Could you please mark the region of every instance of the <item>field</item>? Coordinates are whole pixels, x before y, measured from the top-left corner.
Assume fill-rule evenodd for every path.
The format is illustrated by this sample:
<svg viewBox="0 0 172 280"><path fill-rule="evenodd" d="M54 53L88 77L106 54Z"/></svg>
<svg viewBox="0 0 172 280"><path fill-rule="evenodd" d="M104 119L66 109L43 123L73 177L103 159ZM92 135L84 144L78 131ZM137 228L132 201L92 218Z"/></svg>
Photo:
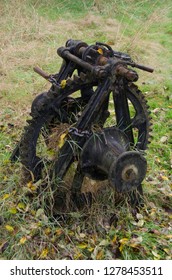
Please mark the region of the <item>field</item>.
<svg viewBox="0 0 172 280"><path fill-rule="evenodd" d="M135 259L168 260L172 258L172 158L171 154L172 144L172 55L172 5L170 0L154 1L142 0L107 0L105 5L103 0L75 1L66 0L62 1L56 0L43 1L37 0L0 0L0 145L0 259L84 259L102 260L113 259ZM97 191L93 205L78 212L69 212L67 220L55 221L45 213L45 192L37 192L37 185L23 183L20 162L11 163L9 159L12 151L19 140L29 115L31 103L37 94L50 88L50 84L34 73L33 67L37 65L49 73L57 73L61 64L61 59L57 56L56 49L61 46L70 38L84 41L91 45L98 41L108 43L116 50L125 52L131 55L135 62L153 67L155 71L151 74L142 71L138 71L140 77L137 84L144 94L149 103L152 119L152 140L147 151L148 171L143 184L145 205L135 214L125 200L118 200L114 190L105 184ZM28 197L28 188L30 193Z"/></svg>

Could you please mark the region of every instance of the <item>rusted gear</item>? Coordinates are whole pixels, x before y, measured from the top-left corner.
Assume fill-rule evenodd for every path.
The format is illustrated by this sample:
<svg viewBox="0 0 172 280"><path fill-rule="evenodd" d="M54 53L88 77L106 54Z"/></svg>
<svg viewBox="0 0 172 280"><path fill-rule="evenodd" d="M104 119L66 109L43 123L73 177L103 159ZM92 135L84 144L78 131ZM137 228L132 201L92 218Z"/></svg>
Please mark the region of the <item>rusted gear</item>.
<svg viewBox="0 0 172 280"><path fill-rule="evenodd" d="M146 101L145 97L135 84L131 83L128 87L127 93L127 97L131 103L134 108L135 112L134 114L131 118L131 122L133 130L137 130L135 138L135 148L139 150L146 150L147 146L150 142L151 138L151 130L152 132L151 125L152 125L151 121L152 119L150 115L149 105L147 103L147 99Z"/></svg>
<svg viewBox="0 0 172 280"><path fill-rule="evenodd" d="M53 105L57 106L56 102L51 101L51 106L46 106L46 102L41 106L37 112L32 113L32 119L28 121L28 126L25 127L25 129L20 146L20 153L21 161L28 173L30 178L32 174L35 180L41 179L41 171L44 165L44 159L39 156L37 151L38 139L43 130L46 129L48 134L51 134L51 124L54 128L57 124L64 123L67 118L67 116L71 115L71 111L67 112L65 105L63 110L55 110ZM150 139L151 125L151 119L148 105L146 99L136 85L130 84L127 88L126 95L131 104L130 104L133 108L134 114L131 119L132 126L133 130L136 130L135 143L135 148L138 150L144 150L146 149ZM76 114L79 109L77 102L72 109ZM60 170L60 167L56 166L56 170ZM64 174L67 172L65 170Z"/></svg>
<svg viewBox="0 0 172 280"><path fill-rule="evenodd" d="M90 89L92 95L92 89L88 83L83 81L81 86L80 84L80 78L76 81L75 76L73 80L70 79L70 84L68 84L68 79L65 89L55 89L55 93L53 88L48 91L41 94L36 97L32 104L30 114L32 118L26 122L29 124L24 128L24 132L21 140L18 146L19 150L20 159L24 167L24 176L27 181L32 180L36 181L42 177L41 172L45 164L46 158L45 154L43 159L39 154L38 145L38 140L40 136L43 136L43 140L42 143L48 145L51 134L54 128L63 123L66 128L66 124L69 126L77 121L79 117L78 113L83 110L83 108L87 102L90 97L89 94ZM81 97L75 98L67 97L72 93L77 91L81 88ZM57 96L59 90L63 91L66 97L62 100L57 100ZM82 96L85 89L88 96Z"/></svg>

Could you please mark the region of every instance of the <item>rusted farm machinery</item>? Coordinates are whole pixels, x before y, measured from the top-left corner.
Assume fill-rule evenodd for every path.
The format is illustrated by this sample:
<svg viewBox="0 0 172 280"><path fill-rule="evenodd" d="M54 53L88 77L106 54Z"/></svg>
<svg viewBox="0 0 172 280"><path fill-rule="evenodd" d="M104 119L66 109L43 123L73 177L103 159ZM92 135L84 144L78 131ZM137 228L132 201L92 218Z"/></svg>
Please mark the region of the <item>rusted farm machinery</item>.
<svg viewBox="0 0 172 280"><path fill-rule="evenodd" d="M151 119L148 105L144 95L133 82L138 81L138 74L133 69L134 67L149 72L153 72L152 68L137 64L127 54L113 50L109 45L97 42L93 45L88 45L84 42L70 39L66 42L66 46L58 48L57 53L63 60L60 70L57 74L49 75L36 66L34 70L52 84L51 89L37 96L31 106L31 118L25 128L20 142L10 158L14 160L19 157L25 169L33 181L45 178L48 170L48 177L51 181L54 194L54 205L64 202L65 193L70 191L70 196L75 203L81 195L82 184L86 175L94 180L108 180L117 192L131 194L132 203L139 204L139 199L137 194L142 195L142 188L141 184L146 174L147 165L144 153L150 139L150 131ZM60 141L58 148L51 157L48 152L44 147L44 154L41 156L41 144L48 147L52 139L55 141L52 135ZM58 130L64 126L68 128L64 131ZM71 175L66 175L72 169ZM56 135L54 132L57 127Z"/></svg>

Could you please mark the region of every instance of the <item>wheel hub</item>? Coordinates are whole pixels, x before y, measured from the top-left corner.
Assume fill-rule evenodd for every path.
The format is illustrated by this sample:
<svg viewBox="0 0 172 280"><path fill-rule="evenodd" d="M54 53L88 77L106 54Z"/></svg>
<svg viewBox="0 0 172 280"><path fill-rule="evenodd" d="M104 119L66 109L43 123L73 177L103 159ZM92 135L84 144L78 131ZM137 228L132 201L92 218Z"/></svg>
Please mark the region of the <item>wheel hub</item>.
<svg viewBox="0 0 172 280"><path fill-rule="evenodd" d="M147 165L146 160L139 152L129 150L130 146L129 141L124 132L121 131L115 127L111 128L105 128L102 132L92 136L90 138L86 143L83 149L81 156L81 166L82 170L86 176L90 177L95 180L103 180L108 179L111 185L115 187L118 192L128 192L139 186L143 180L146 174L146 169Z"/></svg>

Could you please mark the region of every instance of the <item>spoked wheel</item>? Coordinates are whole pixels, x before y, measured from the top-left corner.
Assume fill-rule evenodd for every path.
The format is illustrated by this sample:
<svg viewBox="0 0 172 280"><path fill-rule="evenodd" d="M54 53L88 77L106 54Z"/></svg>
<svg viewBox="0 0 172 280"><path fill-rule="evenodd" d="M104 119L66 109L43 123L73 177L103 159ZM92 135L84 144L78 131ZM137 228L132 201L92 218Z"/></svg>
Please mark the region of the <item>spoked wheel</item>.
<svg viewBox="0 0 172 280"><path fill-rule="evenodd" d="M73 140L70 141L70 136L68 137L68 141L65 142L65 137L68 133L69 128L78 120L81 111L82 111L89 96L85 98L79 97L75 98L67 97L58 104L55 98L51 103L47 104L46 97L47 93L43 93L33 101L31 111L31 119L27 121L28 125L26 126L21 140L19 146L19 151L20 157L23 167L24 178L25 182L42 180L41 185L46 186L48 182L50 182L52 193L52 206L49 202L49 208L53 208L53 204L58 205L61 213L66 207L66 194L69 193L69 182L72 176L74 176L76 164L73 162L77 160L77 148ZM78 85L72 89L74 90L69 89L69 94L78 91ZM84 89L81 89L81 94L83 93ZM87 89L88 93L89 89Z"/></svg>
<svg viewBox="0 0 172 280"><path fill-rule="evenodd" d="M80 99L75 99L69 98L58 104L54 101L50 106L45 106L46 102L43 106L38 107L40 100L43 100L46 93L44 93L39 96L35 100L32 105L31 112L32 119L28 120L28 124L25 128L19 147L20 149L20 158L25 170L25 174L27 174L26 180L31 180L36 181L44 177L43 176L42 172L45 166L54 161L56 154L63 142L63 139L67 130L73 122L76 122L77 118L77 114L80 110L81 105Z"/></svg>
<svg viewBox="0 0 172 280"><path fill-rule="evenodd" d="M131 125L133 130L134 138L134 147L139 150L142 151L146 150L147 146L150 142L151 122L149 107L145 98L141 91L133 84L132 84L125 90L127 90L126 94L129 101L129 107L131 118Z"/></svg>
<svg viewBox="0 0 172 280"><path fill-rule="evenodd" d="M128 138L129 136L131 146L136 149L140 151L146 150L147 146L150 142L151 122L149 107L145 98L141 91L140 91L136 85L128 83L124 85L123 93L125 94L125 98L124 102L126 102L125 106L123 109L120 103L120 98L118 99L118 94L114 96L114 104L116 116L116 126L123 130L127 134L129 133Z"/></svg>
<svg viewBox="0 0 172 280"><path fill-rule="evenodd" d="M77 192L80 196L84 178L84 176L80 169L79 158L82 146L86 140L82 137L78 146L78 136L70 137L70 134L68 134L67 140L63 142L65 135L66 128L74 123L74 119L71 119L71 115L75 115L75 122L79 117L80 113L83 109L80 102L79 105L74 101L72 109L65 107L63 101L60 107L56 104L56 110L54 110L54 106L45 106L38 111L39 112L32 110L32 119L28 121L28 125L25 130L20 147L20 153L21 161L28 176L28 178L36 181L40 179L45 180L50 179L53 193L52 209L57 213L60 205L60 211L65 211L67 201L71 199L67 194L72 194L76 203L77 199L78 201ZM145 150L149 141L150 127L150 118L147 104L142 94L135 85L132 84L125 89L131 118L131 126L134 133L134 145L139 150ZM74 93L78 88L73 90Z"/></svg>

